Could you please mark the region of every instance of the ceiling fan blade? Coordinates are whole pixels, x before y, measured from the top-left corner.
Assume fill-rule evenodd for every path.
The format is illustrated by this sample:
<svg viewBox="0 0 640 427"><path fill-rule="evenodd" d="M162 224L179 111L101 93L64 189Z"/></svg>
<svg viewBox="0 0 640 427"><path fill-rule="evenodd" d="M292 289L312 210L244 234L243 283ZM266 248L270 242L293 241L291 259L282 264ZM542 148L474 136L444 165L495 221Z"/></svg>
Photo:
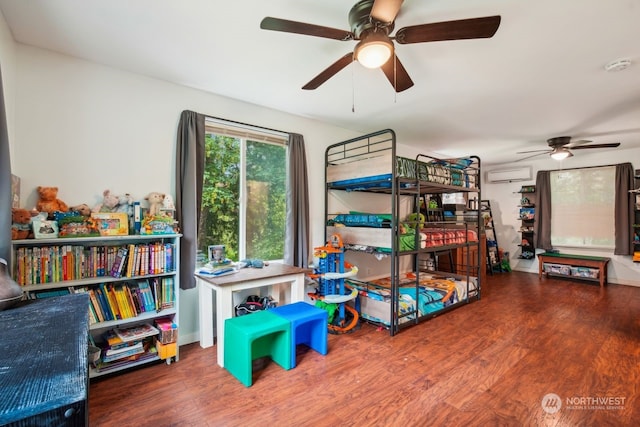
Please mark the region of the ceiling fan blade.
<svg viewBox="0 0 640 427"><path fill-rule="evenodd" d="M572 141L564 146L564 147L569 148L573 148L580 145L587 144L593 142L590 140L575 140L577 141Z"/></svg>
<svg viewBox="0 0 640 427"><path fill-rule="evenodd" d="M535 153L549 153L553 150L547 149L543 150L534 150L526 151L516 152L516 154L520 154Z"/></svg>
<svg viewBox="0 0 640 427"><path fill-rule="evenodd" d="M391 59L386 62L381 68L388 80L394 88L396 92L401 92L413 86L414 84L408 73L396 55L393 55Z"/></svg>
<svg viewBox="0 0 640 427"><path fill-rule="evenodd" d="M312 90L317 88L353 61L353 52L348 52L350 53L346 54L323 71L305 85L301 89L308 90Z"/></svg>
<svg viewBox="0 0 640 427"><path fill-rule="evenodd" d="M260 28L262 29L292 33L326 38L345 41L354 39L353 33L343 30L311 24L293 21L270 17L265 17L260 24Z"/></svg>
<svg viewBox="0 0 640 427"><path fill-rule="evenodd" d="M434 23L405 27L396 32L395 39L398 43L404 44L450 40L482 38L490 38L495 34L500 24L501 16L484 17Z"/></svg>
<svg viewBox="0 0 640 427"><path fill-rule="evenodd" d="M615 148L621 145L620 144L619 142L617 143L607 143L599 144L585 145L581 145L573 147L570 147L571 150L586 149L608 148Z"/></svg>
<svg viewBox="0 0 640 427"><path fill-rule="evenodd" d="M547 151L545 152L541 152L527 156L524 157L517 160L515 161L517 162L522 161L535 157L545 154L549 153L552 151ZM524 153L523 151L522 153Z"/></svg>
<svg viewBox="0 0 640 427"><path fill-rule="evenodd" d="M400 10L403 0L375 0L370 14L371 17L379 21L386 23L391 23L394 21Z"/></svg>

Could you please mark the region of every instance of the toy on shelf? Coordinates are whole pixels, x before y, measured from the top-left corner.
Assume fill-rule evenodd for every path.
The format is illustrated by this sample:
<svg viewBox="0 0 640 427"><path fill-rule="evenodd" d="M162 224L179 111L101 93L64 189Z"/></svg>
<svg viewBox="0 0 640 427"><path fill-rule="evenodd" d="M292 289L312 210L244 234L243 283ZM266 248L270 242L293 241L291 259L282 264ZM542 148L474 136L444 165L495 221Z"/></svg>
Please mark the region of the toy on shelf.
<svg viewBox="0 0 640 427"><path fill-rule="evenodd" d="M148 216L155 216L159 215L165 199L165 194L157 192L150 192L144 199L149 203L149 207Z"/></svg>
<svg viewBox="0 0 640 427"><path fill-rule="evenodd" d="M36 206L38 212L46 212L51 220L54 212L67 212L69 209L67 204L61 200L57 198L58 192L58 187L50 187L38 186L37 191L39 199Z"/></svg>
<svg viewBox="0 0 640 427"><path fill-rule="evenodd" d="M12 217L11 236L12 240L26 239L34 237L31 223L32 217L31 213L27 209L17 208L12 208Z"/></svg>
<svg viewBox="0 0 640 427"><path fill-rule="evenodd" d="M325 246L314 248L314 256L318 258L318 266L314 268L314 273L307 275L316 282L318 286L315 293L310 293L309 296L316 301L316 306L326 309L329 313L329 331L336 334L349 332L358 325L359 315L358 310L346 303L358 297L358 291L345 285L345 278L355 276L358 271L357 267L344 262L344 247L340 234L333 234Z"/></svg>

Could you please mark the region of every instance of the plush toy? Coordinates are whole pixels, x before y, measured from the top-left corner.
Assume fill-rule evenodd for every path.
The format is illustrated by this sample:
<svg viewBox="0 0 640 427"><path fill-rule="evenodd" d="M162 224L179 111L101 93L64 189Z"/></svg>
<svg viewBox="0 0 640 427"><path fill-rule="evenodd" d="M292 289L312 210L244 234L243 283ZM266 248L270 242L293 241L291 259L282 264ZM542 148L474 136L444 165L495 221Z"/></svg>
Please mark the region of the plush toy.
<svg viewBox="0 0 640 427"><path fill-rule="evenodd" d="M68 209L71 211L76 212L82 216L87 217L91 216L91 208L86 204L79 204L81 205L72 206Z"/></svg>
<svg viewBox="0 0 640 427"><path fill-rule="evenodd" d="M163 203L165 198L165 194L157 192L151 192L145 199L149 204L149 216L155 216L159 215L160 211L163 206Z"/></svg>
<svg viewBox="0 0 640 427"><path fill-rule="evenodd" d="M101 203L95 206L92 210L92 212L115 212L120 202L118 196L112 193L109 189L103 191L103 199Z"/></svg>
<svg viewBox="0 0 640 427"><path fill-rule="evenodd" d="M168 194L166 194L163 203L163 209L166 210L175 210L175 204L172 196Z"/></svg>
<svg viewBox="0 0 640 427"><path fill-rule="evenodd" d="M52 217L53 212L59 211L60 212L66 212L69 210L66 203L57 198L58 191L58 187L48 187L38 186L37 189L39 199L36 205L37 210L40 212L45 212Z"/></svg>
<svg viewBox="0 0 640 427"><path fill-rule="evenodd" d="M17 208L12 208L12 219L11 236L12 240L25 239L29 238L33 238L33 234L31 224L31 213L27 209Z"/></svg>
<svg viewBox="0 0 640 427"><path fill-rule="evenodd" d="M133 212L134 208L133 209L134 200L132 196L128 193L123 194L125 195L118 196L118 205L115 211L118 212L122 212L126 213L130 216L133 216Z"/></svg>

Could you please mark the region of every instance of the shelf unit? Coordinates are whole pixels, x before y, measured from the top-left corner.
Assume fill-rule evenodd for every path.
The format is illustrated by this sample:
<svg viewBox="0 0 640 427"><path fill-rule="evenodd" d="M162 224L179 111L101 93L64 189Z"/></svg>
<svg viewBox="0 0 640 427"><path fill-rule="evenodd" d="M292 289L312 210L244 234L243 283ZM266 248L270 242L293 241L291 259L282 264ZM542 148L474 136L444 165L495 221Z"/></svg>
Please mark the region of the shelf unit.
<svg viewBox="0 0 640 427"><path fill-rule="evenodd" d="M500 255L498 242L496 234L495 227L491 205L489 200L481 200L481 213L483 220L485 237L486 239L487 270L491 275L495 272L502 272L502 260Z"/></svg>
<svg viewBox="0 0 640 427"><path fill-rule="evenodd" d="M633 236L633 262L640 263L640 194L636 194L635 197L636 199L634 211Z"/></svg>
<svg viewBox="0 0 640 427"><path fill-rule="evenodd" d="M633 256L632 260L636 263L640 263L640 170L635 170L634 178L635 190L632 191L634 198L634 207L633 230Z"/></svg>
<svg viewBox="0 0 640 427"><path fill-rule="evenodd" d="M521 241L519 245L520 249L519 259L531 260L535 259L534 229L535 215L535 195L536 189L535 185L525 185L517 192L520 194L519 213L519 220L521 221L521 225L519 231L521 235Z"/></svg>
<svg viewBox="0 0 640 427"><path fill-rule="evenodd" d="M384 130L328 146L325 155L325 219L327 223L325 230L325 241L334 233L339 233L346 246L345 260L359 268L358 281L367 291L382 292L383 301L360 297L363 313L374 306L378 316L387 320L379 322L363 316L366 320L388 328L391 336L402 329L480 298L482 280L479 273L484 271L484 248L481 248L480 209L450 219L445 216L442 201L444 194L461 193L465 198L465 204L472 199L480 200L480 159L475 156L464 158L473 164L468 169L474 178L468 178L465 170L448 168L448 177L457 176L473 180L474 185L468 187L422 180L415 164L442 165L455 159L443 160L423 155L410 159L397 156L395 133L391 130ZM419 295L424 288L419 275L455 278L466 286L463 299L435 311L425 313L418 310L423 297L415 298L414 309L400 310L403 295ZM443 240L441 244L421 248L420 233L416 233L412 249L401 249L401 222L414 228L423 222L419 219L407 220L409 214L425 216L424 226L443 235L456 231L465 238L455 243ZM332 219L344 212L373 212L390 214L390 228L335 226ZM342 182L328 170L335 167L348 166L341 169L349 179L375 179L362 185ZM384 273L388 284L384 287L359 277L370 273ZM436 270L435 256L451 260L446 271ZM368 167L373 164L385 174L379 176ZM468 240L469 232L474 232L477 240ZM407 271L416 276L407 279Z"/></svg>
<svg viewBox="0 0 640 427"><path fill-rule="evenodd" d="M157 283L159 288L164 284L164 293L167 297L166 304L161 305L158 298L162 292L152 290L151 306L157 301L156 309L136 310L127 309L127 313L114 320L100 321L93 306L88 307L90 323L89 327L90 337L98 346L105 345L105 333L115 329L124 329L152 323L165 318L178 327L180 248L180 234L152 235L100 236L90 237L12 240L12 275L15 281L22 286L27 298L42 298L67 293L95 292L102 287L133 288L142 283ZM125 265L123 277L113 277L111 270L119 248L128 248L149 248L141 252L139 266L145 266L145 274L137 274L132 270L128 277ZM154 341L137 360L123 361L109 365L93 365L89 367L89 377L95 377L116 372L136 366L160 360ZM166 358L167 364L179 358L177 342L174 356ZM123 301L123 305L136 306L131 299ZM141 267L138 272L143 272Z"/></svg>

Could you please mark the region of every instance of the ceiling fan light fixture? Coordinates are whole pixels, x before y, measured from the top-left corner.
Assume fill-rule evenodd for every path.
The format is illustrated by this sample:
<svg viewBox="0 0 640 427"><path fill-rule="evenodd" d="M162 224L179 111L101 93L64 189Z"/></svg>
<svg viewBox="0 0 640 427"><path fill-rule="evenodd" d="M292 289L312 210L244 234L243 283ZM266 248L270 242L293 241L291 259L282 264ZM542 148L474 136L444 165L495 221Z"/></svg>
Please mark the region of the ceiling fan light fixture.
<svg viewBox="0 0 640 427"><path fill-rule="evenodd" d="M355 57L361 64L367 68L378 68L385 64L389 60L393 53L393 45L389 37L385 34L373 32L369 34L356 45L355 52Z"/></svg>
<svg viewBox="0 0 640 427"><path fill-rule="evenodd" d="M570 151L565 148L556 148L550 154L551 158L558 161L563 160L569 157L573 156L573 155Z"/></svg>

